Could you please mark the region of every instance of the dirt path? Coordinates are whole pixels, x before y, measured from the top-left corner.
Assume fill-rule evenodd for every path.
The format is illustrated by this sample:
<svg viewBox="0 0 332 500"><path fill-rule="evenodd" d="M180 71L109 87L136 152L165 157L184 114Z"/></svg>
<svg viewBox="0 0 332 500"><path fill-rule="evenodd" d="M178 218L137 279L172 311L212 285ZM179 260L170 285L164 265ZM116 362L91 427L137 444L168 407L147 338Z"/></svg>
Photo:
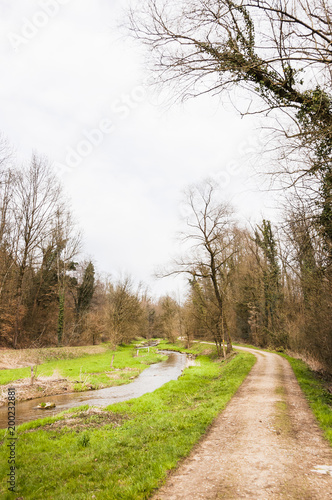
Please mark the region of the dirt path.
<svg viewBox="0 0 332 500"><path fill-rule="evenodd" d="M279 499L324 500L332 499L332 450L325 440L311 412L288 362L280 356L270 353L242 348L256 355L257 362L250 374L228 406L216 420L208 433L176 471L170 475L165 485L153 496L153 500L239 499L243 498L258 499ZM331 475L317 472L316 466L330 466Z"/></svg>

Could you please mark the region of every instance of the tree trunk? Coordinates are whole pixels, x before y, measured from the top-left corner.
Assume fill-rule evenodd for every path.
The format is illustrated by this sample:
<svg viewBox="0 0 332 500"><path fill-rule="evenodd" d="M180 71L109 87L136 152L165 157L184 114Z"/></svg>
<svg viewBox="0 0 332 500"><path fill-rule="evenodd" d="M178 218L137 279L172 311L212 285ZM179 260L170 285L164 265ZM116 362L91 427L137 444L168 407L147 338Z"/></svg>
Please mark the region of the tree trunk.
<svg viewBox="0 0 332 500"><path fill-rule="evenodd" d="M212 250L208 248L210 255L211 261L210 265L211 271L211 278L213 285L215 294L218 304L222 320L222 327L226 333L227 343L227 353L230 353L232 350L232 343L231 339L224 316L223 298L222 297L218 285L216 272L216 268L214 256Z"/></svg>
<svg viewBox="0 0 332 500"><path fill-rule="evenodd" d="M63 289L60 289L59 294L59 305L58 326L57 330L58 340L58 345L60 346L62 345L64 326L64 313L65 297L65 293Z"/></svg>

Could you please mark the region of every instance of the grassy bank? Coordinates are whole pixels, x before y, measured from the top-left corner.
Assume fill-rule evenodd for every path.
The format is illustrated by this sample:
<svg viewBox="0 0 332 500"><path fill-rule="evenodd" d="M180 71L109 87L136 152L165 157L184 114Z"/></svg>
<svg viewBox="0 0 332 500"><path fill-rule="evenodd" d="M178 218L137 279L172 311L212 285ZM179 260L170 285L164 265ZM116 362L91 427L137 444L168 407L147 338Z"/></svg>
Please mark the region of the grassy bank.
<svg viewBox="0 0 332 500"><path fill-rule="evenodd" d="M187 455L215 417L227 404L249 372L256 360L250 353L240 353L227 363L216 362L205 356L198 356L198 366L187 368L178 380L169 382L154 392L130 401L110 406L103 414L104 418L88 413L85 407L64 415L22 425L17 432L17 486L15 497L27 499L92 499L147 499L166 476L168 470L176 466L178 460ZM0 493L1 498L13 498L7 494L6 478L7 470L6 447L2 445L0 465L1 488ZM0 439L4 440L6 431L0 431Z"/></svg>
<svg viewBox="0 0 332 500"><path fill-rule="evenodd" d="M16 349L0 349L0 369L5 369L22 368L30 366L30 364L38 365L57 359L73 359L78 357L82 357L86 355L102 353L109 350L109 344L104 343L99 345L77 346L70 346L52 347L38 348Z"/></svg>
<svg viewBox="0 0 332 500"><path fill-rule="evenodd" d="M149 353L145 350L141 350L138 357L133 357L137 350L132 346L120 346L115 350L106 350L105 352L91 355L86 354L82 357L69 359L53 359L38 366L37 371L37 377L50 377L55 373L60 377L66 378L75 383L74 390L78 391L82 391L93 388L94 389L110 386L120 385L128 382L131 377L135 377L149 365L165 358L161 355L156 353L156 348L151 348ZM12 369L0 370L0 386L17 380L30 377L30 368ZM109 368L114 354L113 369Z"/></svg>
<svg viewBox="0 0 332 500"><path fill-rule="evenodd" d="M332 394L329 393L324 382L318 375L311 371L309 367L301 360L293 358L284 354L282 354L290 363L301 388L304 393L315 416L326 437L332 446Z"/></svg>
<svg viewBox="0 0 332 500"><path fill-rule="evenodd" d="M197 342L193 342L190 348L184 348L181 341L173 344L165 340L161 340L158 346L160 350L164 349L173 351L182 352L188 353L196 355L206 355L215 360L218 356L217 351L215 344L210 344Z"/></svg>

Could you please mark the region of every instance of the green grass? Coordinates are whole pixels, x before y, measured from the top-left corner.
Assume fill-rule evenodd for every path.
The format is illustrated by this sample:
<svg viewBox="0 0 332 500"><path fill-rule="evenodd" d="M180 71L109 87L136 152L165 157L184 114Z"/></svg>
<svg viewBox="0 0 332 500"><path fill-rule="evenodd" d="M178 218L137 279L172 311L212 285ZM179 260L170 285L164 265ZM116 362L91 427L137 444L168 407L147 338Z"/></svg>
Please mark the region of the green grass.
<svg viewBox="0 0 332 500"><path fill-rule="evenodd" d="M29 377L30 377L30 367L25 368L11 369L0 370L0 385L4 385L16 380L23 379Z"/></svg>
<svg viewBox="0 0 332 500"><path fill-rule="evenodd" d="M96 499L135 500L148 498L156 487L160 486L168 471L173 468L182 457L187 456L195 443L199 440L213 420L232 397L255 363L255 357L248 353L240 353L228 362L216 362L205 356L198 356L200 366L188 367L177 381L172 381L155 391L136 399L110 406L107 410L123 418L120 426L114 428L110 425L82 430L44 428L45 424L66 419L74 410L62 415L24 424L19 427L17 435L17 490L14 496L26 499L91 499L94 494ZM2 446L0 457L0 498L14 498L7 493L6 478L7 470L6 447ZM0 439L4 439L5 431L0 431Z"/></svg>
<svg viewBox="0 0 332 500"><path fill-rule="evenodd" d="M284 354L281 355L289 361L292 368L301 388L304 393L315 416L327 439L332 446L332 396L327 390L323 380L322 380L301 360L296 359Z"/></svg>
<svg viewBox="0 0 332 500"><path fill-rule="evenodd" d="M217 350L215 345L211 343L211 344L202 343L196 342L192 343L192 346L188 349L184 348L183 342L169 343L168 341L162 340L158 346L160 350L164 349L173 351L191 353L197 355L203 354L207 354L213 359L217 358Z"/></svg>
<svg viewBox="0 0 332 500"><path fill-rule="evenodd" d="M58 359L49 361L38 366L37 372L37 376L50 376L56 371L63 377L73 381L79 381L74 390L82 391L88 389L87 384L91 385L96 389L102 387L120 385L129 382L130 377L135 377L149 365L162 360L165 357L156 353L156 348L151 348L149 353L145 350L140 351L138 358L132 355L137 353L135 347L131 346L120 346L115 350L109 350L103 353L91 355L84 355L83 357L71 359ZM19 369L14 369L0 370L0 385L7 384L19 379L30 377L30 368L23 368ZM110 366L113 354L114 358L113 368L124 371L118 371L119 378L115 379L110 379L105 372L110 372Z"/></svg>

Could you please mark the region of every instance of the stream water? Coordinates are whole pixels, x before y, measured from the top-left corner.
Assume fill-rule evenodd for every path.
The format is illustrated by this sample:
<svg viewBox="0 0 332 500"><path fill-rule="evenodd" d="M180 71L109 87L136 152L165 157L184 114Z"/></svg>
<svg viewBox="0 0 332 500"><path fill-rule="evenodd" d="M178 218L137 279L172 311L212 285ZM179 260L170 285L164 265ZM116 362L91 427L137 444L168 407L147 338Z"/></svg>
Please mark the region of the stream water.
<svg viewBox="0 0 332 500"><path fill-rule="evenodd" d="M172 380L176 380L181 374L186 364L186 355L175 353L164 352L169 356L167 360L152 365L147 368L130 384L114 387L106 388L89 392L69 393L21 402L16 404L16 425L48 416L52 416L67 409L82 405L107 406L114 403L120 402L139 397L146 393L152 392L166 383ZM0 408L0 429L7 428L8 418L8 413L7 406ZM42 401L55 403L56 407L49 410L35 409Z"/></svg>

